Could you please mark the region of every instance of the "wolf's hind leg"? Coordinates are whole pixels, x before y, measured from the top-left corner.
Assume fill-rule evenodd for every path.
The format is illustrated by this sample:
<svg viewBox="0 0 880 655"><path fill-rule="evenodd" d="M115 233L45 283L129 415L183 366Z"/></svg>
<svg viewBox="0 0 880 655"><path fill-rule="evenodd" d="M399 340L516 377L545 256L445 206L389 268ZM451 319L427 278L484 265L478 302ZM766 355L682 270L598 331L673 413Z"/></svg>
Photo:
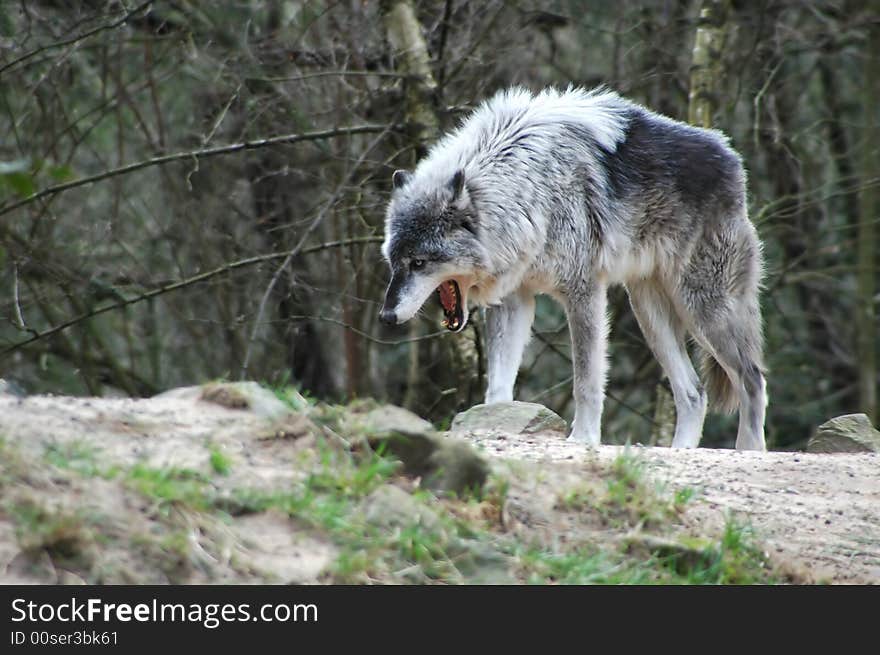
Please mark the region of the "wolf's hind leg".
<svg viewBox="0 0 880 655"><path fill-rule="evenodd" d="M513 400L513 389L525 347L529 341L535 309L534 295L523 290L518 290L504 298L501 305L487 307L486 312L486 326L488 381L485 403L505 402Z"/></svg>
<svg viewBox="0 0 880 655"><path fill-rule="evenodd" d="M672 448L696 448L700 442L707 406L707 397L688 355L685 343L685 328L666 292L650 281L641 281L627 285L631 305L644 337L670 382L676 409L676 422Z"/></svg>
<svg viewBox="0 0 880 655"><path fill-rule="evenodd" d="M736 230L704 239L694 253L680 285L681 297L689 314L689 329L700 344L725 372L730 384L722 376L714 383L724 395L722 405L739 406L739 425L736 442L736 449L766 450L764 424L767 400L763 366L763 343L759 302L760 248L755 230L743 217Z"/></svg>
<svg viewBox="0 0 880 655"><path fill-rule="evenodd" d="M575 414L569 441L584 443L594 446L599 445L601 438L601 423L607 367L607 290L604 284L595 283L588 288L566 294L565 301L571 339L574 380L573 393L575 404Z"/></svg>
<svg viewBox="0 0 880 655"><path fill-rule="evenodd" d="M721 366L731 382L731 392L736 394L739 407L739 422L736 443L737 450L766 450L764 431L765 412L767 403L766 384L762 371L760 351L760 319L756 307L744 307L739 303L738 308L723 312L702 325L698 339L708 352Z"/></svg>

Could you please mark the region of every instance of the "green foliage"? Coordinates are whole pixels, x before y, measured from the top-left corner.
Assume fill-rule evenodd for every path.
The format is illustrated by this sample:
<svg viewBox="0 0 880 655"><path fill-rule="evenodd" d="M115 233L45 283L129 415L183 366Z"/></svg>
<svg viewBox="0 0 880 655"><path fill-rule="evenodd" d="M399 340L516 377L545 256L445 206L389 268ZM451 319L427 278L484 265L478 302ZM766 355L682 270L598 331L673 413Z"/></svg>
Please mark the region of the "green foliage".
<svg viewBox="0 0 880 655"><path fill-rule="evenodd" d="M647 475L645 461L626 450L612 462L609 476L603 487L588 482L559 495L558 506L569 511L592 511L601 516L604 521L613 525L625 525L644 527L660 525L674 517L692 497L694 491L687 489L676 491L671 497Z"/></svg>
<svg viewBox="0 0 880 655"><path fill-rule="evenodd" d="M775 582L776 578L767 561L766 556L755 544L752 529L731 516L726 522L724 532L719 540L707 543L705 539L691 540L684 540L683 545L690 548L677 551L657 553L657 560L669 571L670 581L690 584L710 584L714 585L727 584L741 585L748 584L766 584Z"/></svg>
<svg viewBox="0 0 880 655"><path fill-rule="evenodd" d="M24 198L32 195L40 188L47 186L52 183L60 183L68 181L74 176L71 166L67 164L57 165L46 162L33 162L29 159L24 158L10 161L0 161L0 199L9 194Z"/></svg>
<svg viewBox="0 0 880 655"><path fill-rule="evenodd" d="M527 550L519 556L519 563L526 574L528 582L533 584L648 584L658 575L656 569L637 563L630 563L616 559L607 553L586 549L580 549L570 552L558 553L545 550Z"/></svg>
<svg viewBox="0 0 880 655"><path fill-rule="evenodd" d="M200 510L209 510L212 495L209 482L203 474L193 470L177 468L158 469L138 464L129 471L126 477L127 482L131 488L156 501L162 511L168 511L173 505L182 505Z"/></svg>
<svg viewBox="0 0 880 655"><path fill-rule="evenodd" d="M674 493L673 504L675 508L681 510L696 496L695 490L689 487L685 487L676 490Z"/></svg>
<svg viewBox="0 0 880 655"><path fill-rule="evenodd" d="M30 553L43 551L60 564L74 565L79 563L87 556L86 552L95 539L90 526L92 520L84 513L49 507L36 499L25 498L7 501L3 505L3 511L13 522L17 539L22 549Z"/></svg>
<svg viewBox="0 0 880 655"><path fill-rule="evenodd" d="M75 471L82 475L91 476L102 475L102 470L98 464L99 451L87 444L76 441L71 442L53 443L46 446L44 458L54 466Z"/></svg>
<svg viewBox="0 0 880 655"><path fill-rule="evenodd" d="M232 468L231 461L218 447L212 447L210 451L209 459L211 467L214 471L220 475L228 475Z"/></svg>
<svg viewBox="0 0 880 655"><path fill-rule="evenodd" d="M723 536L715 541L704 538L680 538L679 542L648 542L649 546L642 557L635 553L628 554L595 548L581 548L565 552L557 552L532 548L518 553L518 564L532 584L679 584L719 585L724 584L769 584L777 581L763 553L754 544L751 531L733 518L727 522Z"/></svg>

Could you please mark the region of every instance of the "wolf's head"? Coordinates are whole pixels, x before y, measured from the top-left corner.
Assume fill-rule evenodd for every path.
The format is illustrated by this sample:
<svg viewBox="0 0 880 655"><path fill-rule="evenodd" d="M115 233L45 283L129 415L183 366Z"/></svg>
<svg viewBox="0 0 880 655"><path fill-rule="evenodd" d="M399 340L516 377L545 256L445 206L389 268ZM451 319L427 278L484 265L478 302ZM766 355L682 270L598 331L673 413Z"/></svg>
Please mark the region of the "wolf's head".
<svg viewBox="0 0 880 655"><path fill-rule="evenodd" d="M486 262L486 253L478 238L478 217L470 197L463 171L459 170L449 177L437 182L402 170L394 172L392 197L387 211L385 234L382 252L391 267L391 278L380 315L382 321L389 324L402 323L412 318L435 289L445 314L444 327L456 333L464 328L468 318L467 295Z"/></svg>

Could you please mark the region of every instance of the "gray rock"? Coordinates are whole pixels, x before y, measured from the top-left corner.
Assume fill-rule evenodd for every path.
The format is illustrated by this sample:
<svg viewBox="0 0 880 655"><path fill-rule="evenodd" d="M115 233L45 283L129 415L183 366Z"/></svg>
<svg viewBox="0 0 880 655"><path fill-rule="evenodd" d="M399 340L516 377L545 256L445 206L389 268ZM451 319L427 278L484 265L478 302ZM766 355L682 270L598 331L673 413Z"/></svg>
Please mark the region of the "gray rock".
<svg viewBox="0 0 880 655"><path fill-rule="evenodd" d="M418 433L431 433L434 429L431 423L406 409L392 405L383 405L373 409L366 413L359 419L367 431L376 433L387 432Z"/></svg>
<svg viewBox="0 0 880 655"><path fill-rule="evenodd" d="M808 443L806 452L817 453L868 452L880 452L880 432L872 426L870 421L865 414L850 414L833 418L818 427L815 433Z"/></svg>
<svg viewBox="0 0 880 655"><path fill-rule="evenodd" d="M429 531L434 532L439 530L441 525L440 518L433 510L426 506L404 490L394 485L383 485L375 490L364 499L361 506L364 516L369 523L384 528L402 528L414 525L420 525Z"/></svg>
<svg viewBox="0 0 880 655"><path fill-rule="evenodd" d="M486 482L489 471L489 465L470 443L449 437L442 437L432 432L416 432L388 431L369 435L367 440L370 447L381 452L392 455L402 462L405 474L420 477L422 486L435 492L461 494L468 492L479 492Z"/></svg>
<svg viewBox="0 0 880 655"><path fill-rule="evenodd" d="M515 563L514 558L504 554L490 544L474 541L461 540L451 545L450 550L455 552L456 567L465 578L468 584L491 585L504 585L519 584L512 572Z"/></svg>
<svg viewBox="0 0 880 655"><path fill-rule="evenodd" d="M439 444L428 460L429 470L425 475L421 484L436 491L460 494L470 492L479 494L488 478L489 466L485 459L479 454L471 444L457 439L436 437Z"/></svg>
<svg viewBox="0 0 880 655"><path fill-rule="evenodd" d="M452 423L450 432L465 432L483 430L501 431L516 434L531 434L549 432L567 433L568 427L566 421L545 406L535 403L514 401L502 403L480 404L456 415Z"/></svg>

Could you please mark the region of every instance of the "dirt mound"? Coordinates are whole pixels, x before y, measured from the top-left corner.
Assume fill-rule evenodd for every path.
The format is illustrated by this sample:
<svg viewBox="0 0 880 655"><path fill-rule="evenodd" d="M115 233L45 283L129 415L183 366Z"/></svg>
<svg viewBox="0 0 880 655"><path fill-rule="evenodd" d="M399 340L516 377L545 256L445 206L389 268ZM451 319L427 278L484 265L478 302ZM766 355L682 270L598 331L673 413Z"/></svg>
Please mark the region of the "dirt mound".
<svg viewBox="0 0 880 655"><path fill-rule="evenodd" d="M274 394L255 386L207 386L140 400L37 396L21 398L0 393L0 583L185 583L606 582L728 582L819 581L862 583L880 580L880 480L878 455L822 455L602 447L593 452L565 442L560 433L519 435L472 431L462 435L490 456L491 472L484 487L455 497L435 492L402 464L371 449L360 428L384 412L375 402L346 407L314 406L295 394ZM429 425L410 415L407 431L431 430Z"/></svg>
<svg viewBox="0 0 880 655"><path fill-rule="evenodd" d="M816 582L880 584L880 454L814 454L794 452L759 453L699 448L694 450L632 447L630 452L645 463L655 478L678 490L691 489L702 502L696 504L694 518L717 528L726 516L733 515L749 522L772 559L795 568ZM553 463L563 462L569 465L611 463L625 448L620 446L602 446L593 451L565 441L561 435L530 436L483 432L460 435L483 447L487 453L499 458L544 463L545 474L553 476Z"/></svg>

